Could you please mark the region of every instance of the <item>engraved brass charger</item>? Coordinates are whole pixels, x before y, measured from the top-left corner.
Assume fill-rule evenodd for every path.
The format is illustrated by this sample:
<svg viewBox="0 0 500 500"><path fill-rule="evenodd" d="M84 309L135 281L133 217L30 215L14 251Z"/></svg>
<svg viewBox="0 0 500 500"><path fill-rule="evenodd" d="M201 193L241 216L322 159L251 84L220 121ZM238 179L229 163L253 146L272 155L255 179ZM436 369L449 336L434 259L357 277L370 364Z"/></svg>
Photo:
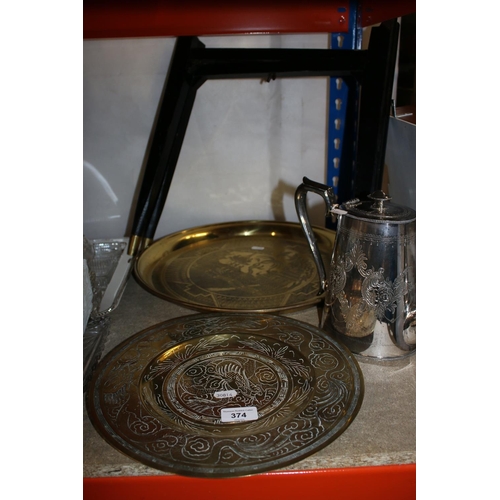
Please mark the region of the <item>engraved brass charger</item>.
<svg viewBox="0 0 500 500"><path fill-rule="evenodd" d="M361 405L364 391L362 374L352 354L345 348L316 327L290 318L267 314L239 313L201 313L173 319L139 332L113 349L98 365L87 393L87 411L95 428L108 443L137 461L162 471L197 477L233 477L258 473L284 467L300 460L328 445L351 424ZM245 410L254 410L254 420L240 419L225 421L223 415L245 416Z"/></svg>
<svg viewBox="0 0 500 500"><path fill-rule="evenodd" d="M318 303L322 297L318 293L319 287L315 263L300 224L269 221L245 221L202 226L181 231L161 238L143 252L135 264L134 273L140 284L153 294L175 303L201 311L240 312L280 312L298 309ZM327 259L331 254L335 238L335 231L314 227L314 232L322 256Z"/></svg>

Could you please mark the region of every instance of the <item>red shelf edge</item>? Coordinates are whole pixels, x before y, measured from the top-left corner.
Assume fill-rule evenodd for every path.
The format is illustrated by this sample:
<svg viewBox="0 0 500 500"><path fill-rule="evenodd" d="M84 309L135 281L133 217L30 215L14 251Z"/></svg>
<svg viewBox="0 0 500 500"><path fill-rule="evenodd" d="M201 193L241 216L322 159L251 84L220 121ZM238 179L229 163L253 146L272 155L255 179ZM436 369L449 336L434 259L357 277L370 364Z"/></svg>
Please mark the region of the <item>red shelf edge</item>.
<svg viewBox="0 0 500 500"><path fill-rule="evenodd" d="M347 32L349 28L349 0L314 1L308 2L273 0L254 0L250 2L230 2L223 0L209 2L198 0L185 0L181 3L170 0L123 0L83 0L83 38L143 37L148 36L190 36L244 34L311 33Z"/></svg>
<svg viewBox="0 0 500 500"><path fill-rule="evenodd" d="M202 478L192 478L175 475L93 478L84 478L83 485L84 500L107 500L116 498L122 500L158 500L164 498L182 498L186 500L205 498L226 500L233 495L238 496L257 496L261 500L284 498L288 500L302 500L310 497L313 491L315 500L338 498L382 500L412 500L416 498L416 464L357 467L304 471L274 472L239 478L218 479Z"/></svg>
<svg viewBox="0 0 500 500"><path fill-rule="evenodd" d="M247 34L323 33L340 33L349 31L349 15L351 3L349 0L315 0L308 2L289 0L254 0L250 2L237 2L225 0L216 0L209 2L198 0L185 0L181 2L173 0L83 0L83 39L97 38L224 35ZM358 9L358 26L365 27L416 12L416 0L359 0L356 5Z"/></svg>

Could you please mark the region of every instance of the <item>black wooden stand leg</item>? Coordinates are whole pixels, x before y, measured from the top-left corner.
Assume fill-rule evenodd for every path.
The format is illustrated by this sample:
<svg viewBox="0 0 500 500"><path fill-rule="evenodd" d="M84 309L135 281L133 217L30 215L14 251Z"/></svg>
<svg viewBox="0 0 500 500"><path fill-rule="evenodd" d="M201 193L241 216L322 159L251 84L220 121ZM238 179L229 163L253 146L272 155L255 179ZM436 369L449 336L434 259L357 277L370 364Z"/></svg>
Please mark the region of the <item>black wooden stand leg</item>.
<svg viewBox="0 0 500 500"><path fill-rule="evenodd" d="M143 242L144 238L152 237L151 229L147 230L153 215L164 206L158 207L159 196L166 197L175 168L194 101L196 90L202 82L193 79L187 74L186 69L190 56L191 50L205 47L196 37L181 37L177 39L167 79L167 83L161 104L148 157L136 208L129 248L129 254L135 255Z"/></svg>
<svg viewBox="0 0 500 500"><path fill-rule="evenodd" d="M353 196L365 200L367 195L381 188L382 182L393 84L398 43L399 25L395 19L383 23L371 32L365 68L363 72L359 105L359 118L355 169L353 183Z"/></svg>

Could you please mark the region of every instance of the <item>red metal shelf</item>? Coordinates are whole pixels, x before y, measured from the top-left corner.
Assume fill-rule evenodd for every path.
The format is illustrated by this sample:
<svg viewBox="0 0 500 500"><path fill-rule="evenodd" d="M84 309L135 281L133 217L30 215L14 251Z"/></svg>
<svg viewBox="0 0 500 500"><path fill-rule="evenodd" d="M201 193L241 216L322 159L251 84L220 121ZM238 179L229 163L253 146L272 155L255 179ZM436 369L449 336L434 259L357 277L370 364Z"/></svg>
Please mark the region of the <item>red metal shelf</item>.
<svg viewBox="0 0 500 500"><path fill-rule="evenodd" d="M218 500L226 500L233 497L259 498L259 500L274 500L282 498L288 500L304 500L312 497L317 500L338 499L361 500L414 500L416 496L416 464L379 466L268 473L239 478L215 479L189 478L175 475L102 478L84 478L83 500L108 500L112 499L129 500L152 500L180 498L187 500L203 499Z"/></svg>
<svg viewBox="0 0 500 500"><path fill-rule="evenodd" d="M317 33L348 32L348 25L350 4L350 0L312 0L308 2L301 0L214 0L210 2L203 0L83 0L83 38L145 37L164 36L189 36L267 33ZM416 8L416 0L366 0L358 2L359 26L368 26L389 19L414 12Z"/></svg>

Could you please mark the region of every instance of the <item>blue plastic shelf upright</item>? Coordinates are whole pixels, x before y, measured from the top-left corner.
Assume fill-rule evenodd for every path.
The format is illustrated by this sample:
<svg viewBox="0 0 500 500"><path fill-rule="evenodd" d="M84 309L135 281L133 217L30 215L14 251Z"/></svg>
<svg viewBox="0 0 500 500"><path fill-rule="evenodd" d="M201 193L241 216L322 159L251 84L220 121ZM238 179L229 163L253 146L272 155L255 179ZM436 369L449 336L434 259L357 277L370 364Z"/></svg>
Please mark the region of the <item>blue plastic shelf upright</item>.
<svg viewBox="0 0 500 500"><path fill-rule="evenodd" d="M352 162L354 155L354 144L345 141L347 104L349 96L349 87L342 78L331 77L329 82L328 125L326 184L332 187L336 197L338 195L341 167L344 162ZM362 30L358 23L359 16L357 0L351 0L349 4L348 21L348 31L341 33L331 33L330 46L331 50L361 50ZM351 92L356 90L351 88Z"/></svg>

